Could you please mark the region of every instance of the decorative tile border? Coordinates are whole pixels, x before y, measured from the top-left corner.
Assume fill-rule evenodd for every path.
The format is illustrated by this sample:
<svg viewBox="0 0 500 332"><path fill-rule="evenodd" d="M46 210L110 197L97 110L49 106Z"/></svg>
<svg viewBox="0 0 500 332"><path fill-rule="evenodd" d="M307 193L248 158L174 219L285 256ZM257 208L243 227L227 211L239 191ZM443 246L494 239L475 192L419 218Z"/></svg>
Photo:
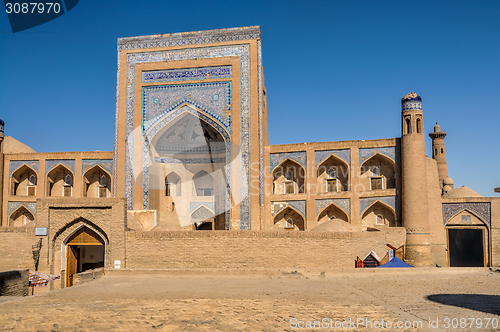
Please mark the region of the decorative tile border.
<svg viewBox="0 0 500 332"><path fill-rule="evenodd" d="M33 213L33 216L37 217L36 216L36 202L8 202L8 217L10 217L13 212L18 208L21 206L23 206Z"/></svg>
<svg viewBox="0 0 500 332"><path fill-rule="evenodd" d="M306 152L304 151L302 152L294 152L280 153L276 153L270 154L270 164L271 172L273 171L276 166L278 166L283 159L290 159L295 161L304 167L305 171L307 169L306 164L307 166L306 159Z"/></svg>
<svg viewBox="0 0 500 332"><path fill-rule="evenodd" d="M384 155L392 159L396 164L398 163L397 159L396 148L395 146L391 147L371 148L362 149L359 149L359 165L363 164L362 163L373 155L377 153L383 154Z"/></svg>
<svg viewBox="0 0 500 332"><path fill-rule="evenodd" d="M232 78L232 66L216 66L212 67L189 68L177 69L160 70L146 71L142 72L142 82L146 83L169 82L174 81L197 80L201 79L228 78Z"/></svg>
<svg viewBox="0 0 500 332"><path fill-rule="evenodd" d="M28 166L30 166L38 175L39 165L39 161L37 160L11 160L10 163L9 168L10 166L10 175L8 176L12 176L13 172L17 170L19 168L24 164L26 164Z"/></svg>
<svg viewBox="0 0 500 332"><path fill-rule="evenodd" d="M257 43L258 51L258 87L259 91L258 95L259 101L259 137L259 202L261 207L263 207L264 201L264 179L263 150L263 96L262 67L262 49L261 42L259 39Z"/></svg>
<svg viewBox="0 0 500 332"><path fill-rule="evenodd" d="M343 210L349 217L350 219L350 199L348 198L336 198L334 199L319 199L315 201L316 207L316 217L318 217L321 211L327 206L332 203L334 204Z"/></svg>
<svg viewBox="0 0 500 332"><path fill-rule="evenodd" d="M350 149L341 149L339 150L331 150L319 151L315 151L315 167L317 168L319 164L320 163L326 159L331 155L334 155L345 161L350 168Z"/></svg>
<svg viewBox="0 0 500 332"><path fill-rule="evenodd" d="M306 201L304 200L297 200L293 201L281 201L271 202L271 209L272 217L273 217L284 209L288 206L290 206L301 213L305 219L306 217L307 219L306 210Z"/></svg>
<svg viewBox="0 0 500 332"><path fill-rule="evenodd" d="M483 219L491 226L491 204L488 202L479 202L477 203L443 203L442 206L443 220L443 224L446 224L451 218L453 216L457 213L465 209L469 210L475 213Z"/></svg>
<svg viewBox="0 0 500 332"><path fill-rule="evenodd" d="M388 205L393 208L397 216L397 197L395 196L384 196L382 197L381 197L360 198L359 202L360 206L360 217L364 213L367 208L373 203L377 201L380 201L387 204Z"/></svg>
<svg viewBox="0 0 500 332"><path fill-rule="evenodd" d="M104 160L98 159L84 159L82 162L82 174L83 174L89 169L96 165L100 165L101 167L107 171L112 175L113 175L113 167L114 163L113 160L109 159L102 159Z"/></svg>
<svg viewBox="0 0 500 332"><path fill-rule="evenodd" d="M226 158L184 158L178 159L163 157L155 157L155 162L159 163L163 163L170 164L168 163L179 164L205 164L216 163L214 164L221 163L226 163Z"/></svg>
<svg viewBox="0 0 500 332"><path fill-rule="evenodd" d="M46 162L45 172L45 176L55 167L60 164L64 165L65 166L69 169L75 174L75 160L73 159L64 159L60 160L56 159L47 159Z"/></svg>

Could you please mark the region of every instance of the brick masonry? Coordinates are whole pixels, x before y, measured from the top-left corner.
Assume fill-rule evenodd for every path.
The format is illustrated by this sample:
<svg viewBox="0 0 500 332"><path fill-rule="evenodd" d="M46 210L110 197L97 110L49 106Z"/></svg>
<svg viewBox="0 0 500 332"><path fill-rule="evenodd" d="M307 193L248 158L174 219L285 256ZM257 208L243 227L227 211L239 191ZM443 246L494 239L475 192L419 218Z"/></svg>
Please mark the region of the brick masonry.
<svg viewBox="0 0 500 332"><path fill-rule="evenodd" d="M29 269L24 269L20 270L0 272L0 296L28 296L29 286Z"/></svg>

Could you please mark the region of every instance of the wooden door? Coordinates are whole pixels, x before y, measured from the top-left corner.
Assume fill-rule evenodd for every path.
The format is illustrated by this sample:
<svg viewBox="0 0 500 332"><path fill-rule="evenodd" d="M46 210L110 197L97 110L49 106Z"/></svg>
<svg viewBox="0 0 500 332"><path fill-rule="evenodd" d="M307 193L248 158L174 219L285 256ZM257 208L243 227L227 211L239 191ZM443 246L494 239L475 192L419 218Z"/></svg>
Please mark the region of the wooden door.
<svg viewBox="0 0 500 332"><path fill-rule="evenodd" d="M69 287L73 285L73 275L77 273L78 262L77 247L77 246L72 245L68 245L67 248L67 284L66 286Z"/></svg>

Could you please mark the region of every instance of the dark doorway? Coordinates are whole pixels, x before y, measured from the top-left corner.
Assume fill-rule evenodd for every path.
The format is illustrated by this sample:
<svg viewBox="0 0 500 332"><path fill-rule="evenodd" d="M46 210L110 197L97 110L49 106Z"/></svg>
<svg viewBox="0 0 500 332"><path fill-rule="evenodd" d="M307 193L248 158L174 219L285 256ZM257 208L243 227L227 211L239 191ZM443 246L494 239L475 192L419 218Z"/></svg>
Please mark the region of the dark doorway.
<svg viewBox="0 0 500 332"><path fill-rule="evenodd" d="M448 229L449 243L450 267L484 267L483 235L483 231L480 229Z"/></svg>

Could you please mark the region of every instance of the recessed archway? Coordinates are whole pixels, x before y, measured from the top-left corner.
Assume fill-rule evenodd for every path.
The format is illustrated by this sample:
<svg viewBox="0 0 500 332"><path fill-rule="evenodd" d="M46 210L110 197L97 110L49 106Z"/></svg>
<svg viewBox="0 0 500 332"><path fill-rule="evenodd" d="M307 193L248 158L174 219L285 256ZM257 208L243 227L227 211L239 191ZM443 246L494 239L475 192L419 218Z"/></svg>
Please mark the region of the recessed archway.
<svg viewBox="0 0 500 332"><path fill-rule="evenodd" d="M305 229L305 225L304 216L299 212L292 207L291 206L287 206L276 214L274 218L274 228L277 229L304 231Z"/></svg>
<svg viewBox="0 0 500 332"><path fill-rule="evenodd" d="M19 227L26 226L33 226L32 223L34 222L35 218L32 212L30 211L25 207L21 205L16 210L12 212L9 218L9 226Z"/></svg>
<svg viewBox="0 0 500 332"><path fill-rule="evenodd" d="M13 172L11 176L11 195L16 196L36 196L37 174L32 168L25 164L24 164Z"/></svg>
<svg viewBox="0 0 500 332"><path fill-rule="evenodd" d="M111 187L112 187L110 174L103 168L99 165L95 165L89 169L85 172L83 177L84 181L84 197L92 197L99 198L112 197Z"/></svg>
<svg viewBox="0 0 500 332"><path fill-rule="evenodd" d="M363 211L362 216L362 228L365 229L369 227L397 227L397 216L395 211L392 207L381 201L377 199L377 201L373 203L367 208Z"/></svg>
<svg viewBox="0 0 500 332"><path fill-rule="evenodd" d="M334 219L339 219L347 223L349 222L349 218L347 214L339 207L333 203L331 203L323 209L318 216L317 221L318 219L318 224L320 224L326 221Z"/></svg>
<svg viewBox="0 0 500 332"><path fill-rule="evenodd" d="M47 196L60 196L69 197L73 196L73 186L74 176L72 171L63 164L58 164L47 173Z"/></svg>
<svg viewBox="0 0 500 332"><path fill-rule="evenodd" d="M346 191L348 190L348 181L349 167L347 163L343 160L335 155L333 154L323 160L319 165L317 169L318 188L320 188L320 193L328 193Z"/></svg>
<svg viewBox="0 0 500 332"><path fill-rule="evenodd" d="M299 194L305 192L305 169L300 164L295 161L291 159L287 159L282 161L279 165L275 167L272 173L273 175L273 194Z"/></svg>
<svg viewBox="0 0 500 332"><path fill-rule="evenodd" d="M392 159L380 153L376 153L368 158L360 165L361 169L361 182L367 190L371 190L392 189L396 188L396 164Z"/></svg>

